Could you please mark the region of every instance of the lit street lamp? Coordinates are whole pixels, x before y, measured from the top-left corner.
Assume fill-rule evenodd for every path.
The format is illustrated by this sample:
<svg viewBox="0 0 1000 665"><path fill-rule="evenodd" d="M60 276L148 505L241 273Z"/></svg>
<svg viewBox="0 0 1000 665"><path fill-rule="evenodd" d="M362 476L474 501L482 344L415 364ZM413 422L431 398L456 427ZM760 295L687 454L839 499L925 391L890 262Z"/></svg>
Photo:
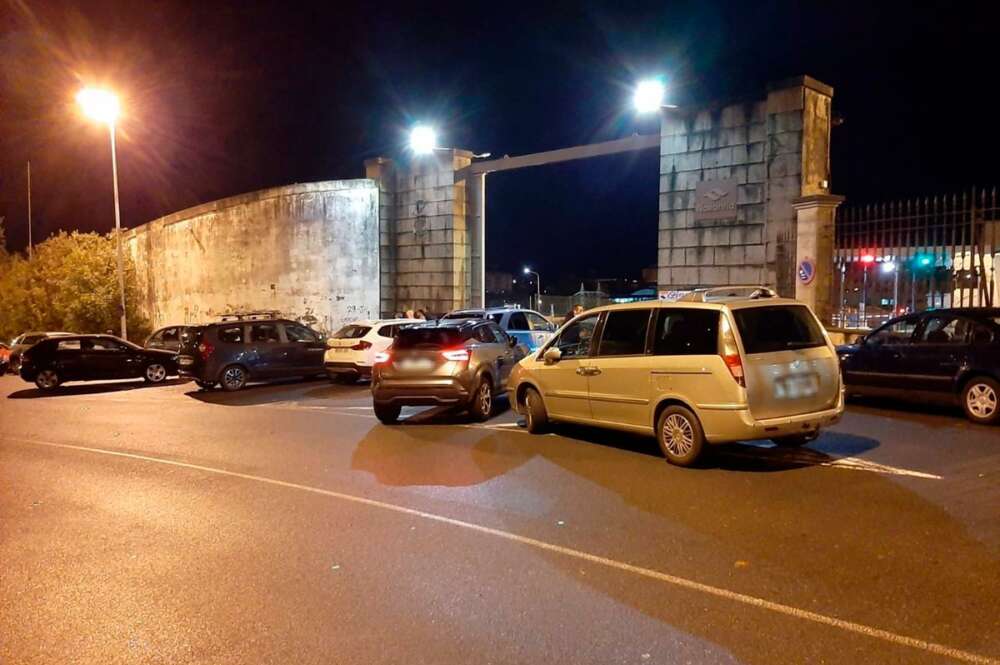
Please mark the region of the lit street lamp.
<svg viewBox="0 0 1000 665"><path fill-rule="evenodd" d="M119 100L115 94L109 91L93 88L85 88L77 94L76 99L85 115L95 121L106 124L109 130L111 148L117 255L117 272L120 300L120 334L122 339L127 339L126 309L120 215L116 150L116 121L120 112Z"/></svg>
<svg viewBox="0 0 1000 665"><path fill-rule="evenodd" d="M541 300L540 277L540 273L530 270L526 265L523 269L523 273L527 275L528 274L534 275L536 279L536 298L535 309L541 310Z"/></svg>
<svg viewBox="0 0 1000 665"><path fill-rule="evenodd" d="M649 113L657 111L663 106L666 91L663 82L657 79L649 79L638 82L634 92L633 101L636 110L640 113Z"/></svg>
<svg viewBox="0 0 1000 665"><path fill-rule="evenodd" d="M897 315L899 310L898 304L899 288L899 272L897 264L894 260L888 260L882 263L881 268L882 273L887 274L892 273L894 277L893 290L893 316Z"/></svg>
<svg viewBox="0 0 1000 665"><path fill-rule="evenodd" d="M437 138L436 131L430 126L421 124L415 126L411 129L409 142L411 151L417 155L424 155L432 153L437 146Z"/></svg>

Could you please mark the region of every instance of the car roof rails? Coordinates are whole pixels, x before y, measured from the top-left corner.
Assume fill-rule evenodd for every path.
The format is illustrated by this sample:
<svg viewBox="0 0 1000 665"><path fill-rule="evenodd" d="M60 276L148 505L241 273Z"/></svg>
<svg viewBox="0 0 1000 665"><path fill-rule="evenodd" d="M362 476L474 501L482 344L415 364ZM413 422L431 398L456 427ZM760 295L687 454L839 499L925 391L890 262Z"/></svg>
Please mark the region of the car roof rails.
<svg viewBox="0 0 1000 665"><path fill-rule="evenodd" d="M762 285L730 285L725 286L696 289L680 298L680 302L712 302L736 299L751 299L772 298L779 297L775 290Z"/></svg>
<svg viewBox="0 0 1000 665"><path fill-rule="evenodd" d="M223 314L219 316L219 322L245 321L275 319L281 318L281 313L276 310L258 310L260 311L236 312Z"/></svg>

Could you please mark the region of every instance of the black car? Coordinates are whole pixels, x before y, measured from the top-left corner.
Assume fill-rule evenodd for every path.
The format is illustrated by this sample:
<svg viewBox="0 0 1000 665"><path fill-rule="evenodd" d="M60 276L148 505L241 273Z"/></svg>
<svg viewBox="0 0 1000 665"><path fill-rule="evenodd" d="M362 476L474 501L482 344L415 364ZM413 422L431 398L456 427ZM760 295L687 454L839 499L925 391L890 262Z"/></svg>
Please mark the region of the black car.
<svg viewBox="0 0 1000 665"><path fill-rule="evenodd" d="M33 382L42 390L53 390L66 381L81 381L141 378L150 383L162 383L168 376L178 374L173 352L145 349L119 338L108 335L69 335L44 339L22 353L19 371L22 380Z"/></svg>
<svg viewBox="0 0 1000 665"><path fill-rule="evenodd" d="M159 329L153 332L145 341L143 347L150 349L162 349L171 351L178 353L182 345L182 339L189 330L190 326L167 326Z"/></svg>
<svg viewBox="0 0 1000 665"><path fill-rule="evenodd" d="M326 344L319 334L302 324L284 319L255 319L232 320L201 326L190 327L182 338L181 349L176 361L181 375L193 377L200 388L209 389L218 384L228 391L240 390L250 381L300 376L311 377L325 376L324 358Z"/></svg>
<svg viewBox="0 0 1000 665"><path fill-rule="evenodd" d="M962 405L968 418L976 423L993 424L1000 418L1000 308L957 308L927 311L894 319L860 339L857 344L838 347L847 393L893 396L920 401L941 401Z"/></svg>

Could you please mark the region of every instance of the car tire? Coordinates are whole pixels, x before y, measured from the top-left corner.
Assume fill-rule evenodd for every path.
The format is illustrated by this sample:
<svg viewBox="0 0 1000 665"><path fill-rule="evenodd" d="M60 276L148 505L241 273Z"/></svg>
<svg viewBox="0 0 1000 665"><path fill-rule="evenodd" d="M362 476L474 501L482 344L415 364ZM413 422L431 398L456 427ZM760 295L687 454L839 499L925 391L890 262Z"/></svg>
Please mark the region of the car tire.
<svg viewBox="0 0 1000 665"><path fill-rule="evenodd" d="M492 383L489 377L484 376L480 380L474 393L468 409L473 418L477 421L482 422L487 420L493 415L495 406L495 397Z"/></svg>
<svg viewBox="0 0 1000 665"><path fill-rule="evenodd" d="M211 382L199 380L194 380L195 384L202 390L211 390L216 386L215 382Z"/></svg>
<svg viewBox="0 0 1000 665"><path fill-rule="evenodd" d="M375 403L373 407L377 419L383 424L389 425L396 424L398 421L401 410L400 405L384 404Z"/></svg>
<svg viewBox="0 0 1000 665"><path fill-rule="evenodd" d="M45 391L50 391L55 389L61 384L62 379L56 370L46 369L38 372L35 379L35 383L38 388Z"/></svg>
<svg viewBox="0 0 1000 665"><path fill-rule="evenodd" d="M247 372L241 365L229 365L224 368L220 374L220 384L225 391L230 392L241 390L247 384Z"/></svg>
<svg viewBox="0 0 1000 665"><path fill-rule="evenodd" d="M530 387L526 389L524 396L524 410L526 429L532 434L543 433L548 427L549 421L543 399L536 389Z"/></svg>
<svg viewBox="0 0 1000 665"><path fill-rule="evenodd" d="M143 377L144 381L148 383L155 384L161 383L166 380L168 373L166 366L161 363L151 363L144 368Z"/></svg>
<svg viewBox="0 0 1000 665"><path fill-rule="evenodd" d="M978 376L969 380L963 388L961 395L961 402L967 418L974 423L990 425L995 424L1000 420L1000 383L991 378L983 376Z"/></svg>
<svg viewBox="0 0 1000 665"><path fill-rule="evenodd" d="M704 451L705 441L703 430L698 419L693 412L684 406L672 405L664 409L660 414L657 420L656 435L661 450L668 462L679 466L688 467L694 465L699 459Z"/></svg>
<svg viewBox="0 0 1000 665"><path fill-rule="evenodd" d="M801 434L772 438L771 440L777 447L786 447L790 448L795 447L801 447L817 439L818 437L818 433L813 434Z"/></svg>

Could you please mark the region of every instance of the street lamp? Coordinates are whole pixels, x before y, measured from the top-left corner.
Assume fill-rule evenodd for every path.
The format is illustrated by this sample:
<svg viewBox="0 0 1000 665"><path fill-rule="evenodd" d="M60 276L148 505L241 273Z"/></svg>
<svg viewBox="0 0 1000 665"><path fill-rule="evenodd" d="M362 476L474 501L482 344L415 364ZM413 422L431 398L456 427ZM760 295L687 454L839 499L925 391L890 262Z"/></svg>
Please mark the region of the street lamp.
<svg viewBox="0 0 1000 665"><path fill-rule="evenodd" d="M893 290L893 315L898 314L899 276L898 266L894 260L887 260L882 263L881 270L883 274L887 274L892 273L894 277Z"/></svg>
<svg viewBox="0 0 1000 665"><path fill-rule="evenodd" d="M541 301L540 294L541 296L540 281L540 273L531 270L526 265L523 269L523 274L531 274L535 276L536 280L536 303L535 307L539 310L541 309Z"/></svg>
<svg viewBox="0 0 1000 665"><path fill-rule="evenodd" d="M431 126L421 124L413 127L410 133L410 148L413 153L417 155L424 155L432 153L437 146L437 138L436 131Z"/></svg>
<svg viewBox="0 0 1000 665"><path fill-rule="evenodd" d="M633 101L635 108L639 113L649 113L657 111L663 106L666 91L663 82L658 79L649 79L638 82L634 92Z"/></svg>
<svg viewBox="0 0 1000 665"><path fill-rule="evenodd" d="M859 258L863 265L863 282L861 299L859 305L859 323L860 327L867 327L866 309L867 299L867 292L868 272L869 266L875 262L875 257L871 254L865 254Z"/></svg>
<svg viewBox="0 0 1000 665"><path fill-rule="evenodd" d="M84 114L91 119L108 126L110 139L112 163L117 259L117 272L120 300L120 333L122 339L127 339L126 309L120 215L116 149L116 122L120 112L120 104L117 96L110 91L94 88L85 88L77 94L76 99Z"/></svg>

